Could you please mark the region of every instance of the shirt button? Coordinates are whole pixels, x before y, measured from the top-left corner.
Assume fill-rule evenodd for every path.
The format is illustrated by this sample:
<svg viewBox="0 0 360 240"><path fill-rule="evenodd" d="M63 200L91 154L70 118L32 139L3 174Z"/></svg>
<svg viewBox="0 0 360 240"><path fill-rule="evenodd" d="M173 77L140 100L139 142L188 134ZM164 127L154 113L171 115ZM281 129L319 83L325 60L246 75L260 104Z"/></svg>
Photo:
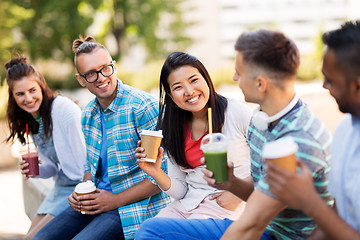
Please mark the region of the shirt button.
<svg viewBox="0 0 360 240"><path fill-rule="evenodd" d="M353 213L354 210L353 207L349 207L349 212L352 213Z"/></svg>
<svg viewBox="0 0 360 240"><path fill-rule="evenodd" d="M97 164L95 162L94 164L95 168Z"/></svg>
<svg viewBox="0 0 360 240"><path fill-rule="evenodd" d="M99 144L102 142L99 140L98 143Z"/></svg>

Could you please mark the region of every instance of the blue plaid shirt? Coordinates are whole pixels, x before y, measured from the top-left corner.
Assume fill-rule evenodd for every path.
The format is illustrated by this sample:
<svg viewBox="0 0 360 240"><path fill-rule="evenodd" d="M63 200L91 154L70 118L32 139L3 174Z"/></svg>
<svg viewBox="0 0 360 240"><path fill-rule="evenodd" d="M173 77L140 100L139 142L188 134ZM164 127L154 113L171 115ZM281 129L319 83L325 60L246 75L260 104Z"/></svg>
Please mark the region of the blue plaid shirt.
<svg viewBox="0 0 360 240"><path fill-rule="evenodd" d="M140 140L140 133L143 129L154 130L156 125L158 114L158 102L149 94L124 84L118 79L117 88L117 95L108 108L104 110L104 118L106 127L107 141L107 151L108 175L112 190L115 194L135 185L147 178L154 184L156 184L154 180L140 169L136 163L135 152L138 140ZM148 218L155 216L158 212L170 202L170 198L163 192L161 192L149 198L118 208L124 233L126 239L134 238L134 234L142 222ZM82 119L82 123L87 149L87 163L85 167L85 172L90 171L95 182L94 177L98 166L102 139L100 106L97 99L93 99L84 109ZM166 156L164 153L162 168L167 174Z"/></svg>

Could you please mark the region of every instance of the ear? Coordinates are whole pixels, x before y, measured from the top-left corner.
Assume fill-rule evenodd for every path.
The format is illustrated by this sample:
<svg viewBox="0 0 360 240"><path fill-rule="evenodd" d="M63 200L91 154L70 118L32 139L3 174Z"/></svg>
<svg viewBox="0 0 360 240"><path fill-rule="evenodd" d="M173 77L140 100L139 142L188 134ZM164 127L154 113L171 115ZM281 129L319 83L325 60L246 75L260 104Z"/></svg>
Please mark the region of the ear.
<svg viewBox="0 0 360 240"><path fill-rule="evenodd" d="M167 94L173 101L173 98L171 94L172 93L167 93Z"/></svg>
<svg viewBox="0 0 360 240"><path fill-rule="evenodd" d="M356 90L359 94L360 92L360 76L357 76L355 80L355 84Z"/></svg>
<svg viewBox="0 0 360 240"><path fill-rule="evenodd" d="M85 80L82 78L84 77L82 77L77 73L76 72L75 76L77 80L82 87L85 87Z"/></svg>
<svg viewBox="0 0 360 240"><path fill-rule="evenodd" d="M269 82L269 79L267 77L262 74L260 74L256 79L255 81L256 85L256 86L259 92L263 93L267 90Z"/></svg>
<svg viewBox="0 0 360 240"><path fill-rule="evenodd" d="M115 77L117 73L117 68L116 61L113 60L114 71Z"/></svg>

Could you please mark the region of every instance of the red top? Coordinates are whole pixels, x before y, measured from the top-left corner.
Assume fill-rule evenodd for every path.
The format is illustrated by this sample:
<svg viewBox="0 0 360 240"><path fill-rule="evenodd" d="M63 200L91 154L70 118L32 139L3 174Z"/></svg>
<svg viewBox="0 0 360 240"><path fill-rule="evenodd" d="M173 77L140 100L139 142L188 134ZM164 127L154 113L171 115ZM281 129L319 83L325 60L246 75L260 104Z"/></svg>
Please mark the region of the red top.
<svg viewBox="0 0 360 240"><path fill-rule="evenodd" d="M201 143L201 141L206 134L209 132L205 132L203 136L199 137L201 138L195 141L191 139L191 132L189 127L187 123L186 122L185 142L185 158L187 162L190 166L194 168L203 164L201 163L200 159L204 156L202 150L200 149Z"/></svg>

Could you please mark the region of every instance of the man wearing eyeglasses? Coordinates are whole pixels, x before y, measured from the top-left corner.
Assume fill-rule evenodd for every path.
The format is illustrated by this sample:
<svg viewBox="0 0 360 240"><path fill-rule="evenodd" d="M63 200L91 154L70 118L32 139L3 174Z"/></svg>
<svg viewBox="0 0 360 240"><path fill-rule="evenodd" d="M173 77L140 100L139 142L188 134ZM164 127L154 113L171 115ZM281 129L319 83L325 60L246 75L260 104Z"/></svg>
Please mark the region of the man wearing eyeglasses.
<svg viewBox="0 0 360 240"><path fill-rule="evenodd" d="M81 37L73 42L73 50L75 54L75 64L77 71L76 78L80 84L96 96L83 110L82 123L87 149L87 160L83 181L89 180L94 182L96 187L96 193L79 196L74 192L69 196L70 207L43 228L33 239L132 239L136 230L145 219L155 216L159 210L169 203L169 197L158 188L154 180L140 169L136 163L135 149L140 138L140 132L145 129L154 130L158 115L158 103L151 95L122 83L116 76L116 66L106 48L90 36L84 39ZM162 162L162 169L167 172L166 155ZM85 214L80 213L80 205L82 210Z"/></svg>

